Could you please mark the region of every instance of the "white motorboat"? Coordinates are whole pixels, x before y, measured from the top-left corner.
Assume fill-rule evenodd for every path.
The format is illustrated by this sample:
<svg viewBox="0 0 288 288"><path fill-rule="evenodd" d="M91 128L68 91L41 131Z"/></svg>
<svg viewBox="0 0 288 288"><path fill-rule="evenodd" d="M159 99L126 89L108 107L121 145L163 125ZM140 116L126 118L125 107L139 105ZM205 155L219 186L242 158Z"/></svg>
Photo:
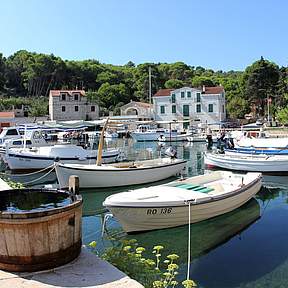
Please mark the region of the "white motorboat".
<svg viewBox="0 0 288 288"><path fill-rule="evenodd" d="M4 143L8 140L14 139L18 139L22 138L22 136L20 132L18 127L4 127L1 133L0 134L0 145L4 145Z"/></svg>
<svg viewBox="0 0 288 288"><path fill-rule="evenodd" d="M190 142L205 142L207 141L207 137L206 134L194 134L192 135L187 137L187 141Z"/></svg>
<svg viewBox="0 0 288 288"><path fill-rule="evenodd" d="M241 206L249 200L260 190L262 177L261 173L234 174L228 171L218 171L213 173L192 177L185 180L180 180L172 182L168 184L145 188L140 189L128 192L124 192L112 195L106 198L103 205L109 209L118 220L126 232L135 232L173 227L183 225L189 223L189 205L190 209L191 223L199 222L231 211Z"/></svg>
<svg viewBox="0 0 288 288"><path fill-rule="evenodd" d="M173 142L177 141L175 142L182 141L188 141L188 138L192 136L192 133L184 133L182 134L176 133L176 135L174 134L168 137L163 136L165 135L160 135L157 140L160 142Z"/></svg>
<svg viewBox="0 0 288 288"><path fill-rule="evenodd" d="M130 133L132 138L137 141L159 141L161 138L166 141L177 141L186 141L188 136L192 135L187 133L182 133L175 129L154 128L153 127L152 129L150 125L139 125L139 127L134 131ZM181 136L181 135L185 135L186 136Z"/></svg>
<svg viewBox="0 0 288 288"><path fill-rule="evenodd" d="M24 134L22 138L17 137L15 138L7 139L4 143L0 144L0 154L4 155L5 154L7 149L14 148L19 148L23 147L30 148L32 147L47 146L51 145L44 139L43 134L41 130L28 130L30 131L26 131L25 136Z"/></svg>
<svg viewBox="0 0 288 288"><path fill-rule="evenodd" d="M84 149L83 147L70 144L62 145L56 145L43 147L21 148L12 148L8 149L5 156L5 160L11 170L19 170L42 169L53 165L54 161L60 161L64 163L78 163L87 164L95 162L97 158L97 150ZM108 163L115 162L120 152L118 149L111 149L107 150L104 150L102 158L104 163Z"/></svg>
<svg viewBox="0 0 288 288"><path fill-rule="evenodd" d="M288 172L288 155L271 155L255 154L257 155L251 154L243 154L235 152L225 154L209 153L205 154L204 161L205 165L211 168L216 167L232 170L244 171L273 172Z"/></svg>
<svg viewBox="0 0 288 288"><path fill-rule="evenodd" d="M80 188L108 187L112 187L141 184L158 181L179 174L185 167L186 161L180 159L164 158L157 158L159 159L137 161L133 162L126 162L102 165L98 166L94 164L87 165L83 164L66 164L58 163L55 165L56 173L60 187L64 188L68 187L69 177L72 175L77 175L79 179Z"/></svg>

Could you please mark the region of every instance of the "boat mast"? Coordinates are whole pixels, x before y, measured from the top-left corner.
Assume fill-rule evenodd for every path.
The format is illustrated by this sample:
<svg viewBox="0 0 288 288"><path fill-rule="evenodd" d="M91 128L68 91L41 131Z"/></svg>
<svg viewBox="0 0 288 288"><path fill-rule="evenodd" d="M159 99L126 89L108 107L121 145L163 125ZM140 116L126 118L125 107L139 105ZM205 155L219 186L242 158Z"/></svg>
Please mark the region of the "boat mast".
<svg viewBox="0 0 288 288"><path fill-rule="evenodd" d="M109 117L108 117L105 123L101 132L100 138L99 140L98 149L96 165L99 166L101 166L102 162L102 153L104 141L104 137L105 131L107 127L109 119Z"/></svg>
<svg viewBox="0 0 288 288"><path fill-rule="evenodd" d="M151 105L152 92L151 77L151 66L149 66L149 104Z"/></svg>

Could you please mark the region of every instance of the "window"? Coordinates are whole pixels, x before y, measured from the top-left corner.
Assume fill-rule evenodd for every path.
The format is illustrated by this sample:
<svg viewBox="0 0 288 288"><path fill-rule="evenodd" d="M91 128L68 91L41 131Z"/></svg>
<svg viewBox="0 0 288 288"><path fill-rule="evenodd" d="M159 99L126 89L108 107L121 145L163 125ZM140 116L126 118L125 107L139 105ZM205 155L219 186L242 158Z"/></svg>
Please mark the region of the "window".
<svg viewBox="0 0 288 288"><path fill-rule="evenodd" d="M95 112L95 106L91 106L91 112Z"/></svg>
<svg viewBox="0 0 288 288"><path fill-rule="evenodd" d="M176 98L175 94L172 94L172 103L176 103Z"/></svg>
<svg viewBox="0 0 288 288"><path fill-rule="evenodd" d="M197 92L196 95L196 102L201 102L201 93Z"/></svg>
<svg viewBox="0 0 288 288"><path fill-rule="evenodd" d="M191 98L191 91L187 91L187 97L190 98Z"/></svg>
<svg viewBox="0 0 288 288"><path fill-rule="evenodd" d="M213 104L208 104L208 112L213 112Z"/></svg>
<svg viewBox="0 0 288 288"><path fill-rule="evenodd" d="M172 105L172 113L175 114L176 112L176 105Z"/></svg>
<svg viewBox="0 0 288 288"><path fill-rule="evenodd" d="M7 137L9 135L15 136L13 135L19 135L18 130L16 129L10 129L12 130L8 129L6 133Z"/></svg>
<svg viewBox="0 0 288 288"><path fill-rule="evenodd" d="M183 116L189 116L189 105L183 105Z"/></svg>
<svg viewBox="0 0 288 288"><path fill-rule="evenodd" d="M184 98L185 96L185 92L183 90L181 93L181 98Z"/></svg>
<svg viewBox="0 0 288 288"><path fill-rule="evenodd" d="M77 101L79 100L79 94L74 94L74 100Z"/></svg>
<svg viewBox="0 0 288 288"><path fill-rule="evenodd" d="M77 106L75 106L75 112L78 112L79 111L79 107Z"/></svg>
<svg viewBox="0 0 288 288"><path fill-rule="evenodd" d="M197 104L196 107L196 111L197 113L201 113L201 104Z"/></svg>
<svg viewBox="0 0 288 288"><path fill-rule="evenodd" d="M160 112L161 114L165 114L165 106L160 106Z"/></svg>
<svg viewBox="0 0 288 288"><path fill-rule="evenodd" d="M222 113L225 113L225 108L223 104L222 107Z"/></svg>
<svg viewBox="0 0 288 288"><path fill-rule="evenodd" d="M66 94L64 93L61 94L61 99L62 101L66 101Z"/></svg>
<svg viewBox="0 0 288 288"><path fill-rule="evenodd" d="M66 108L65 106L62 106L62 112L65 112Z"/></svg>

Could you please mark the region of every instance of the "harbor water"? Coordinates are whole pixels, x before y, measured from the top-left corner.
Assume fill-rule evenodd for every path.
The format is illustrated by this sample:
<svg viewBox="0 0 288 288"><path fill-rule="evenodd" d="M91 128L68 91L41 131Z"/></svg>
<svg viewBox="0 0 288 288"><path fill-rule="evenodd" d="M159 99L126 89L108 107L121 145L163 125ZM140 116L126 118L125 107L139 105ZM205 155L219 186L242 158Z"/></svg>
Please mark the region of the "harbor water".
<svg viewBox="0 0 288 288"><path fill-rule="evenodd" d="M288 250L286 246L288 242L288 176L264 176L264 186L256 197L238 209L231 212L212 219L191 225L191 259L190 278L197 282L198 287L213 288L288 287ZM114 244L111 238L118 239L137 239L139 244L149 251L156 245L164 245L163 256L173 253L179 254L180 273L178 280L186 280L188 245L188 225L174 228L129 235L125 234L116 219L110 217L106 223L106 233L102 236L102 226L105 210L102 203L106 197L114 193L131 190L142 186L117 188L81 190L84 202L83 213L83 243L87 244L92 241L97 241L97 248L100 254L108 247ZM135 142L131 139L118 139L107 142L107 146L121 148L126 153L128 160L137 160L155 158L165 151L170 144L166 143L160 145L156 142ZM205 173L203 157L207 145L203 143L179 143L172 144L177 150L177 157L187 159L186 176L192 176ZM48 182L53 182L53 175L49 174ZM171 178L156 184L164 183L173 180ZM144 186L156 185L152 183ZM21 177L15 178L20 181Z"/></svg>

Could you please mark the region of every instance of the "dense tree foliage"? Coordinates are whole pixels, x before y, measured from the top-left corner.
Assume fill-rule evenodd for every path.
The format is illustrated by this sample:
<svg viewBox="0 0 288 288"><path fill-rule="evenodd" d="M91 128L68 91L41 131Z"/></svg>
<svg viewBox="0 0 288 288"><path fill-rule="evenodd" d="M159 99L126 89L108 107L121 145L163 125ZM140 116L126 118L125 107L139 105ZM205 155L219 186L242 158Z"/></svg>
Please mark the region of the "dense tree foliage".
<svg viewBox="0 0 288 288"><path fill-rule="evenodd" d="M262 58L246 68L244 72L238 71L215 71L198 66L190 66L182 62L168 63L145 63L137 65L130 61L122 66L101 63L93 59L78 61L63 60L55 56L21 50L5 59L0 53L0 98L0 109L7 108L8 102L3 101L13 97L15 103L15 97L46 99L50 89L84 89L88 92L88 96L98 101L102 108L102 112L119 111L119 106L132 100L149 102L149 67L151 67L152 81L152 95L160 88L179 88L185 86L195 87L221 85L226 89L227 111L230 117L241 118L253 108L258 117L266 114L267 99L272 99L271 111L280 115L282 120L287 112L285 108L288 103L288 71L286 67L279 68L276 64ZM35 114L42 112L37 107L30 110Z"/></svg>

